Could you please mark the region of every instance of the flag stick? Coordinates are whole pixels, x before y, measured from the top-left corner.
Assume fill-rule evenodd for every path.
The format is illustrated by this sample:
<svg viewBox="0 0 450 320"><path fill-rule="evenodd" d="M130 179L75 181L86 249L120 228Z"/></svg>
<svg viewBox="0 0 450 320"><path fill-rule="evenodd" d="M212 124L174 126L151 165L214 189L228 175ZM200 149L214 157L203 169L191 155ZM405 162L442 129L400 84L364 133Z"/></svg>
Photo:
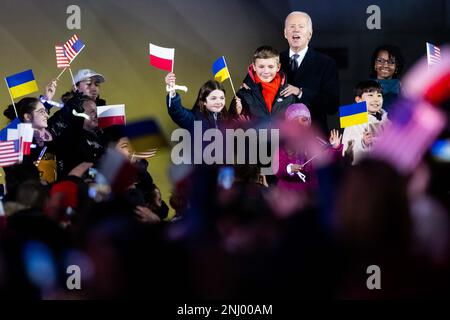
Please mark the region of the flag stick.
<svg viewBox="0 0 450 320"><path fill-rule="evenodd" d="M70 67L69 66L69 70L72 80L73 86L76 87L75 81L73 75L73 74Z"/></svg>
<svg viewBox="0 0 450 320"><path fill-rule="evenodd" d="M15 105L14 100L11 94L6 78L5 77L5 82L7 86L8 90L8 92L10 96L12 103L15 113L15 114L18 119L18 115L17 110Z"/></svg>
<svg viewBox="0 0 450 320"><path fill-rule="evenodd" d="M230 81L233 93L234 93L234 96L236 96L236 92L233 84L230 72L224 56L223 57L225 63L225 67L226 66Z"/></svg>
<svg viewBox="0 0 450 320"><path fill-rule="evenodd" d="M67 67L65 68L64 68L62 72L56 77L56 80L59 80L60 76L66 71Z"/></svg>
<svg viewBox="0 0 450 320"><path fill-rule="evenodd" d="M304 163L301 165L303 166L310 162L314 159L318 157L323 151L320 152L308 160Z"/></svg>
<svg viewBox="0 0 450 320"><path fill-rule="evenodd" d="M43 157L46 151L47 147L48 146L44 146L44 148L42 149L36 162L36 166L39 166L39 164Z"/></svg>
<svg viewBox="0 0 450 320"><path fill-rule="evenodd" d="M170 109L171 105L171 101L172 97L171 98L171 93L169 90L169 101L168 106ZM174 58L172 64L172 68L171 72L173 73L174 67Z"/></svg>

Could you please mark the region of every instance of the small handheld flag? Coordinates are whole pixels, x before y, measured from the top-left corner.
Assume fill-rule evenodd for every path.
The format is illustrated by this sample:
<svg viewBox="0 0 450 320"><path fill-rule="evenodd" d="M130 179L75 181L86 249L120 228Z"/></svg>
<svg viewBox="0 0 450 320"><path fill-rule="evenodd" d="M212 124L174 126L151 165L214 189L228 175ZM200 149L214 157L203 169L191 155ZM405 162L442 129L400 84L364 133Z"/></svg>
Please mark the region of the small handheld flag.
<svg viewBox="0 0 450 320"><path fill-rule="evenodd" d="M426 45L427 53L427 57L428 67L430 67L440 62L441 61L441 57L440 48L432 44L427 42Z"/></svg>
<svg viewBox="0 0 450 320"><path fill-rule="evenodd" d="M9 141L0 141L0 167L4 167L13 165L18 162L19 162L20 155L19 148L20 150L19 140L11 140Z"/></svg>
<svg viewBox="0 0 450 320"><path fill-rule="evenodd" d="M1 130L0 131L0 141L13 140L19 139L18 138L18 129L17 131L18 125L22 122L20 122L19 118L16 118L10 122L6 127Z"/></svg>
<svg viewBox="0 0 450 320"><path fill-rule="evenodd" d="M367 106L365 101L362 102L343 106L339 107L340 127L343 128L361 124L368 123L368 115Z"/></svg>
<svg viewBox="0 0 450 320"><path fill-rule="evenodd" d="M145 151L151 148L158 147L163 147L168 145L168 144L157 121L151 118L131 123L126 125L125 130L126 135L129 139L131 144L136 152L140 152Z"/></svg>
<svg viewBox="0 0 450 320"><path fill-rule="evenodd" d="M70 67L69 59L68 58L65 53L64 48L64 47L59 45L55 45L55 49L56 57L57 68L65 68Z"/></svg>
<svg viewBox="0 0 450 320"><path fill-rule="evenodd" d="M20 73L15 74L5 78L6 83L11 95L12 99L18 98L34 92L38 91L38 87L32 71L31 69Z"/></svg>
<svg viewBox="0 0 450 320"><path fill-rule="evenodd" d="M125 125L126 118L125 115L125 105L111 105L107 106L101 106L97 107L98 123L99 128L105 128L109 126L116 125Z"/></svg>
<svg viewBox="0 0 450 320"><path fill-rule="evenodd" d="M64 48L65 54L69 61L69 63L71 63L79 53L83 50L85 46L83 42L79 39L77 35L75 34L64 44Z"/></svg>
<svg viewBox="0 0 450 320"><path fill-rule="evenodd" d="M165 70L173 73L174 62L174 58L175 48L166 48L154 45L150 43L149 54L150 52L150 65L155 67L159 69Z"/></svg>
<svg viewBox="0 0 450 320"><path fill-rule="evenodd" d="M214 79L220 82L222 82L226 80L226 79L230 79L230 81L234 95L236 96L236 93L234 87L228 67L226 63L225 58L226 57L222 56L216 60L213 64L212 67L212 71Z"/></svg>
<svg viewBox="0 0 450 320"><path fill-rule="evenodd" d="M213 64L212 68L212 72L215 80L222 82L230 77L229 71L225 61L224 56L218 58Z"/></svg>

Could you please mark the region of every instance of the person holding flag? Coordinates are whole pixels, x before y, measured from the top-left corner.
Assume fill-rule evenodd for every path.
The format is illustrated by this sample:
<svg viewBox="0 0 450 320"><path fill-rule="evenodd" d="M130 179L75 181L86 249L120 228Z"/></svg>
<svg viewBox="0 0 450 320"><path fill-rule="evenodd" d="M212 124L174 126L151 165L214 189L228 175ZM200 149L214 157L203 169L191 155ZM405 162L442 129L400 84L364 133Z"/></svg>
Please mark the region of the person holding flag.
<svg viewBox="0 0 450 320"><path fill-rule="evenodd" d="M185 86L176 85L176 76L174 72L174 67L175 49L158 46L150 43L149 48L149 55L150 65L159 69L170 72L165 76L166 90L168 94L166 101L169 115L173 121L182 128L189 130L193 130L195 121L201 121L203 130L211 128L218 128L222 127L224 122L227 118L227 111L225 107L225 90L221 83L216 80L208 80L200 89L194 107L190 110L185 108L182 104L180 95L176 93L176 90L188 91ZM229 77L228 69L223 58L220 66L214 67L213 65L213 74L219 76L221 82ZM216 68L218 72L214 72Z"/></svg>
<svg viewBox="0 0 450 320"><path fill-rule="evenodd" d="M215 80L207 80L200 89L194 106L191 110L185 108L182 104L180 95L173 90L169 91L167 98L167 102L168 112L173 121L182 128L189 130L193 129L195 121L201 121L204 130L212 128L216 128L219 129L224 127L225 122L228 118L227 111L225 107L225 90L221 83ZM166 85L170 88L174 86L176 79L175 73L170 72L165 78Z"/></svg>
<svg viewBox="0 0 450 320"><path fill-rule="evenodd" d="M228 111L229 117L235 120L240 121L249 121L249 113L242 107L242 103L240 98L236 96L236 93L229 69L224 56L222 56L213 63L212 67L212 71L214 79L220 82L224 82L225 80L229 79L233 92L234 96L229 106Z"/></svg>
<svg viewBox="0 0 450 320"><path fill-rule="evenodd" d="M343 146L341 142L342 137L337 130L331 130L328 142L316 136L314 131L311 127L312 122L310 110L303 103L297 103L289 106L285 113L285 121L282 127L282 143L278 151L278 163L277 167L274 171L278 179L277 184L278 188L295 192L300 191L309 191L314 190L318 187L318 183L316 175L314 171L313 161L318 157L331 156L336 159L341 157ZM329 155L323 153L330 153Z"/></svg>
<svg viewBox="0 0 450 320"><path fill-rule="evenodd" d="M375 80L360 81L355 88L355 100L357 104L346 106L340 108L340 114L341 128L345 128L343 133L344 155L351 157L353 165L357 164L371 149L374 141L388 123L388 114L383 108L383 98L381 85Z"/></svg>
<svg viewBox="0 0 450 320"><path fill-rule="evenodd" d="M19 121L15 121L16 125L16 128L5 128L7 132L6 135L0 134L4 140L12 140L22 137L21 148L24 156L21 162L28 163L33 163L42 158L41 151L45 148L50 151L54 149L53 142L53 137L47 129L48 125L47 123L49 116L45 107L37 98L31 97L27 97L22 99L16 104L16 108ZM9 119L14 118L15 112L13 105L9 105L3 114ZM31 126L23 126L23 124L31 124ZM32 144L34 147L30 148Z"/></svg>

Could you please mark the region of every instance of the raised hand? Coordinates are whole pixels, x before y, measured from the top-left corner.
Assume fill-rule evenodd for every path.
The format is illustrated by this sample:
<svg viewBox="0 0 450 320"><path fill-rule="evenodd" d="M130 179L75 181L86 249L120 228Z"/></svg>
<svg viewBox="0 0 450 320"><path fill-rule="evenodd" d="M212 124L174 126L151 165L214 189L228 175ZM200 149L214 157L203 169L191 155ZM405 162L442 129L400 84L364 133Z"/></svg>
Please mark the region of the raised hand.
<svg viewBox="0 0 450 320"><path fill-rule="evenodd" d="M329 141L330 143L334 149L338 149L340 147L341 143L342 136L341 133L340 135L338 130L333 129L332 131L331 129Z"/></svg>
<svg viewBox="0 0 450 320"><path fill-rule="evenodd" d="M242 111L242 103L240 98L236 97L235 96L236 104L236 111L238 115L241 115Z"/></svg>
<svg viewBox="0 0 450 320"><path fill-rule="evenodd" d="M57 81L58 80L54 79L48 84L47 84L44 90L44 98L47 100L52 100L56 92L57 82Z"/></svg>
<svg viewBox="0 0 450 320"><path fill-rule="evenodd" d="M366 130L367 131L364 131L363 135L363 139L362 139L365 146L371 146L373 141L373 134L370 132Z"/></svg>
<svg viewBox="0 0 450 320"><path fill-rule="evenodd" d="M166 86L171 89L169 92L169 93L171 97L175 96L175 88L174 88L176 81L176 77L175 73L171 72L166 75L165 80Z"/></svg>

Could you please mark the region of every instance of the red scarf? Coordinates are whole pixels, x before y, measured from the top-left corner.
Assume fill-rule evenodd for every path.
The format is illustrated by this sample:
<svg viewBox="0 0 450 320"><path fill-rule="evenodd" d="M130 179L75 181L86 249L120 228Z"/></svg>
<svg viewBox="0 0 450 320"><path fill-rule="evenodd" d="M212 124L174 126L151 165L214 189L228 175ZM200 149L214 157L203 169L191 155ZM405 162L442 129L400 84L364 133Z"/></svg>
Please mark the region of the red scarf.
<svg viewBox="0 0 450 320"><path fill-rule="evenodd" d="M265 82L261 81L261 80L255 72L255 77L256 83L261 83L262 89L262 94L264 98L267 107L270 113L272 109L273 103L280 87L281 85L281 77L279 73L277 73L274 79L270 82Z"/></svg>

